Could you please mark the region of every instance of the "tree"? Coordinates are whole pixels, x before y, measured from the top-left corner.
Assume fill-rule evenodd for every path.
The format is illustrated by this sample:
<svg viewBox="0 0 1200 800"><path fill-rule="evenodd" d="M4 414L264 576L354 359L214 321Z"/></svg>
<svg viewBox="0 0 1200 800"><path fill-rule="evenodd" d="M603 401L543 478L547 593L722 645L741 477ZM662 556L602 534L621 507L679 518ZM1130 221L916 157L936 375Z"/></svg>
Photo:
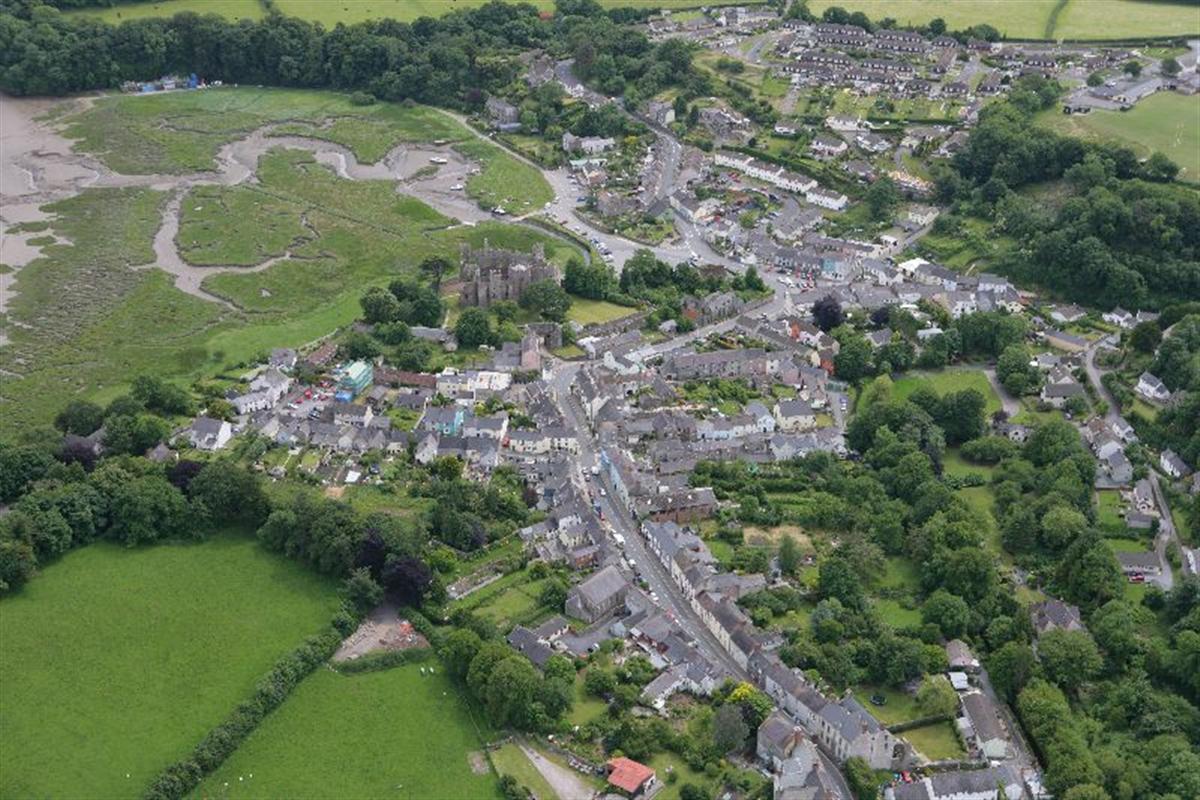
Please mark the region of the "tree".
<svg viewBox="0 0 1200 800"><path fill-rule="evenodd" d="M1177 59L1173 57L1169 57L1162 60L1160 67L1161 71L1164 75L1171 76L1177 75L1181 72L1182 68Z"/></svg>
<svg viewBox="0 0 1200 800"><path fill-rule="evenodd" d="M916 701L923 714L930 716L953 716L958 708L958 694L947 678L941 675L926 675L922 680L916 696Z"/></svg>
<svg viewBox="0 0 1200 800"><path fill-rule="evenodd" d="M1135 60L1130 60L1121 66L1123 71L1124 72L1131 77L1139 77L1142 71L1142 65Z"/></svg>
<svg viewBox="0 0 1200 800"><path fill-rule="evenodd" d="M114 486L109 498L109 531L111 536L130 546L180 535L189 529L190 516L187 503L182 493L162 477L147 475L125 481Z"/></svg>
<svg viewBox="0 0 1200 800"><path fill-rule="evenodd" d="M1095 641L1090 634L1082 630L1072 631L1054 628L1038 638L1038 654L1048 678L1065 691L1073 693L1083 684L1096 676L1103 665L1103 660Z"/></svg>
<svg viewBox="0 0 1200 800"><path fill-rule="evenodd" d="M82 400L73 400L55 417L55 427L64 432L81 436L86 436L94 432L104 423L104 410L96 404Z"/></svg>
<svg viewBox="0 0 1200 800"><path fill-rule="evenodd" d="M879 794L879 781L874 771L862 757L854 756L847 760L844 767L848 784L856 799L857 800L876 800Z"/></svg>
<svg viewBox="0 0 1200 800"><path fill-rule="evenodd" d="M813 304L812 313L815 324L823 330L827 332L843 324L844 318L841 306L837 299L830 294Z"/></svg>
<svg viewBox="0 0 1200 800"><path fill-rule="evenodd" d="M986 402L982 394L973 388L946 394L941 399L935 419L943 429L947 444L960 444L982 436L986 428L984 413Z"/></svg>
<svg viewBox="0 0 1200 800"><path fill-rule="evenodd" d="M12 591L22 586L33 574L37 566L37 562L33 549L28 542L18 540L7 535L3 529L13 523L9 520L13 515L0 519L0 593Z"/></svg>
<svg viewBox="0 0 1200 800"><path fill-rule="evenodd" d="M864 597L862 587L856 573L845 559L836 554L823 560L818 567L818 592L822 598L836 599L848 608L860 610L864 607Z"/></svg>
<svg viewBox="0 0 1200 800"><path fill-rule="evenodd" d="M1174 180L1180 170L1180 166L1165 154L1155 150L1143 165L1143 173L1148 180L1164 183Z"/></svg>
<svg viewBox="0 0 1200 800"><path fill-rule="evenodd" d="M713 740L715 748L722 754L733 752L739 752L744 749L749 735L749 729L745 722L740 707L731 703L727 703L719 708L714 715L713 726Z"/></svg>
<svg viewBox="0 0 1200 800"><path fill-rule="evenodd" d="M222 459L210 462L202 468L188 484L188 494L201 516L213 525L224 525L236 521L243 521L256 526L261 524L267 512L268 502L259 479L255 474L231 461Z"/></svg>
<svg viewBox="0 0 1200 800"><path fill-rule="evenodd" d="M104 442L106 450L113 454L141 455L166 438L170 431L170 424L162 418L148 414L140 414L136 416L119 416L109 417L105 423Z"/></svg>
<svg viewBox="0 0 1200 800"><path fill-rule="evenodd" d="M1016 397L1032 393L1040 387L1041 375L1037 368L1031 365L1029 353L1023 345L1013 344L1005 348L998 358L996 369L997 377L1008 392Z"/></svg>
<svg viewBox="0 0 1200 800"><path fill-rule="evenodd" d="M1087 85L1090 87L1097 87L1103 85L1104 81L1104 77L1102 73L1098 71L1089 74L1086 80Z"/></svg>
<svg viewBox="0 0 1200 800"><path fill-rule="evenodd" d="M542 318L550 321L564 322L571 303L571 298L563 288L556 282L551 279L532 283L522 294L520 298L521 307L538 313Z"/></svg>
<svg viewBox="0 0 1200 800"><path fill-rule="evenodd" d="M544 585L539 595L539 601L542 606L548 608L561 609L566 601L568 592L568 588L563 580L556 578L550 578Z"/></svg>
<svg viewBox="0 0 1200 800"><path fill-rule="evenodd" d="M388 593L402 603L418 607L433 584L433 576L427 565L416 556L404 556L387 562L382 572L381 581Z"/></svg>
<svg viewBox="0 0 1200 800"><path fill-rule="evenodd" d="M1106 790L1097 784L1078 784L1068 789L1062 796L1062 800L1111 800L1110 796Z"/></svg>
<svg viewBox="0 0 1200 800"><path fill-rule="evenodd" d="M0 503L9 503L16 499L30 483L37 481L46 475L55 463L53 457L40 448L28 445L18 446L0 444Z"/></svg>
<svg viewBox="0 0 1200 800"><path fill-rule="evenodd" d="M798 567L800 562L800 555L797 544L792 536L788 534L784 534L780 546L778 557L779 569L785 575L793 575Z"/></svg>
<svg viewBox="0 0 1200 800"><path fill-rule="evenodd" d="M1081 512L1069 506L1060 504L1053 507L1042 516L1040 527L1040 539L1043 546L1052 551L1060 551L1068 546L1088 529L1088 520Z"/></svg>
<svg viewBox="0 0 1200 800"><path fill-rule="evenodd" d="M456 324L455 333L460 348L473 349L485 344L490 344L493 340L493 335L487 313L481 308L474 307L463 310Z"/></svg>
<svg viewBox="0 0 1200 800"><path fill-rule="evenodd" d="M452 270L452 266L449 260L440 256L432 256L423 260L419 266L419 270L430 278L431 284L434 292L439 294L443 276Z"/></svg>
<svg viewBox="0 0 1200 800"><path fill-rule="evenodd" d="M1156 321L1147 321L1138 324L1129 334L1129 344L1136 351L1147 354L1154 353L1162 339L1162 332Z"/></svg>
<svg viewBox="0 0 1200 800"><path fill-rule="evenodd" d="M341 342L340 349L346 358L353 360L372 360L378 357L382 351L379 344L370 336L360 331L350 331Z"/></svg>
<svg viewBox="0 0 1200 800"><path fill-rule="evenodd" d="M926 600L922 608L922 622L936 625L944 638L957 638L965 633L970 620L970 608L962 598L939 589Z"/></svg>
<svg viewBox="0 0 1200 800"><path fill-rule="evenodd" d="M1109 545L1094 530L1089 530L1077 537L1067 549L1059 565L1055 580L1065 599L1088 608L1094 608L1123 594L1124 579L1115 556Z"/></svg>
<svg viewBox="0 0 1200 800"><path fill-rule="evenodd" d="M401 305L396 296L389 291L381 287L372 287L360 297L360 307L362 308L364 320L371 324L381 324L394 322L401 317Z"/></svg>
<svg viewBox="0 0 1200 800"><path fill-rule="evenodd" d="M870 344L862 335L854 334L847 337L834 357L834 374L841 380L851 383L855 383L873 374L872 359L873 352Z"/></svg>
<svg viewBox="0 0 1200 800"><path fill-rule="evenodd" d="M1036 659L1030 646L1020 642L1012 641L1003 645L988 657L985 661L989 675L997 692L1011 702L1015 699L1034 673Z"/></svg>
<svg viewBox="0 0 1200 800"><path fill-rule="evenodd" d="M528 728L533 719L532 705L539 687L540 676L529 660L518 655L501 661L491 672L483 699L491 721L498 726L511 726L521 729Z"/></svg>
<svg viewBox="0 0 1200 800"><path fill-rule="evenodd" d="M896 183L890 177L884 176L874 182L865 193L864 199L868 207L872 220L879 222L890 221L902 198Z"/></svg>
<svg viewBox="0 0 1200 800"><path fill-rule="evenodd" d="M616 677L611 671L594 666L587 670L584 681L584 690L591 696L603 698L611 694L616 687Z"/></svg>
<svg viewBox="0 0 1200 800"><path fill-rule="evenodd" d="M466 680L472 661L479 652L483 644L478 634L467 628L455 628L444 639L439 654L442 660L451 676L461 681Z"/></svg>
<svg viewBox="0 0 1200 800"><path fill-rule="evenodd" d="M342 592L345 599L359 614L364 614L378 606L383 599L383 589L372 577L370 571L365 568L360 568L353 571L343 583Z"/></svg>

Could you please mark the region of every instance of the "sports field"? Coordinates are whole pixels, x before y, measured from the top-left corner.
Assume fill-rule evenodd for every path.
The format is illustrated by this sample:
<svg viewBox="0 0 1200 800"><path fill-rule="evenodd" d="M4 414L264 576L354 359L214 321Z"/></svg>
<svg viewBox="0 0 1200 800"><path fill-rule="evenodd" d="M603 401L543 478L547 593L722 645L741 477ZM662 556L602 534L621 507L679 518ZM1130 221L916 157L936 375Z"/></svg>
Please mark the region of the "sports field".
<svg viewBox="0 0 1200 800"><path fill-rule="evenodd" d="M135 551L101 542L71 553L48 567L17 595L0 601L0 797L137 797L163 767L185 755L248 694L276 660L327 625L338 603L334 585L293 563L263 550L249 535L229 533L198 544L165 544Z"/></svg>
<svg viewBox="0 0 1200 800"><path fill-rule="evenodd" d="M496 779L484 759L479 735L456 686L445 676L437 661L431 659L437 674L422 674L417 664L348 676L325 669L316 670L292 694L193 795L198 798L307 798L330 797L377 798L456 798L486 800L499 797Z"/></svg>
<svg viewBox="0 0 1200 800"><path fill-rule="evenodd" d="M1186 96L1171 92L1160 92L1141 101L1128 111L1096 111L1082 115L1066 115L1055 109L1044 112L1037 117L1040 123L1060 132L1081 138L1112 140L1131 148L1142 158L1156 151L1162 152L1181 167L1180 179L1196 182L1200 180L1200 96Z"/></svg>
<svg viewBox="0 0 1200 800"><path fill-rule="evenodd" d="M453 11L474 8L482 5L488 0L275 0L275 5L283 14L321 23L330 29L338 23L348 24L383 18L411 21L423 17L437 17ZM159 2L121 4L108 8L73 12L97 17L114 23L132 19L169 16L186 11L198 13L216 13L231 19L258 19L266 15L259 0L159 0ZM705 4L698 0L598 0L605 7L664 8L690 8ZM541 10L554 10L553 0L527 0Z"/></svg>
<svg viewBox="0 0 1200 800"><path fill-rule="evenodd" d="M1166 0L1068 0L1055 16L1056 0L879 0L810 0L809 8L818 15L830 6L840 6L850 11L862 11L875 22L889 16L904 24L923 25L940 16L951 30L962 29L981 23L990 24L1007 37L1034 38L1110 39L1135 37L1176 36L1200 33L1200 8Z"/></svg>

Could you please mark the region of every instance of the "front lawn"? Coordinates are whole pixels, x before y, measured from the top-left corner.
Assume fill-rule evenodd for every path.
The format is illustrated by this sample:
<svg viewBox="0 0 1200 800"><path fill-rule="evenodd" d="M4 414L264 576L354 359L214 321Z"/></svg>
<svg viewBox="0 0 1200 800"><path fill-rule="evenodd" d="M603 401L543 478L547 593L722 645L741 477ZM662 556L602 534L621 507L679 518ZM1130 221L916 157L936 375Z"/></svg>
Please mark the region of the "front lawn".
<svg viewBox="0 0 1200 800"><path fill-rule="evenodd" d="M0 797L126 797L139 795L163 767L185 755L251 693L258 680L284 655L328 624L338 603L333 584L264 549L248 534L226 533L197 544L166 544L133 550L101 542L70 553L46 568L16 595L0 601Z"/></svg>

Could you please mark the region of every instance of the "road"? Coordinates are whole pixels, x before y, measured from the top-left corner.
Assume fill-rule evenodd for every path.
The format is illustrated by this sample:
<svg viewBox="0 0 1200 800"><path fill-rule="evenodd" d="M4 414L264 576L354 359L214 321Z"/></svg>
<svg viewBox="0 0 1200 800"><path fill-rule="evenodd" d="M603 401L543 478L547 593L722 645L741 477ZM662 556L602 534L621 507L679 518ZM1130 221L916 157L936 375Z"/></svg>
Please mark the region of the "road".
<svg viewBox="0 0 1200 800"><path fill-rule="evenodd" d="M990 367L982 369L994 391L1000 399L1002 409L1010 420L1022 411L1019 401L1011 395L998 379L994 368Z"/></svg>
<svg viewBox="0 0 1200 800"><path fill-rule="evenodd" d="M1159 528L1155 538L1154 549L1160 565L1160 574L1151 579L1165 590L1171 589L1174 584L1174 577L1170 562L1167 558L1167 549L1173 543L1179 553L1182 545L1175 528L1168 503L1161 487L1157 471L1151 466L1149 476L1160 518ZM1095 341L1089 345L1084 355L1084 367L1089 380L1093 385L1099 398L1107 404L1105 419L1110 424L1118 419L1120 407L1101 380L1103 373L1095 363L1096 356L1101 349L1115 347L1117 335L1111 334Z"/></svg>

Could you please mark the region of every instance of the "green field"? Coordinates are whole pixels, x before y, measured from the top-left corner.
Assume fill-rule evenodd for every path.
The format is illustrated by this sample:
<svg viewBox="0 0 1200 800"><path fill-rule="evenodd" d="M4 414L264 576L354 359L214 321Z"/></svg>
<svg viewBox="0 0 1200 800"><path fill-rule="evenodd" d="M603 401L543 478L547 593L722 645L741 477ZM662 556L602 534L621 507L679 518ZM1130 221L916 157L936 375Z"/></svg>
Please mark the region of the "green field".
<svg viewBox="0 0 1200 800"><path fill-rule="evenodd" d="M918 388L923 386L931 388L940 395L971 389L978 391L986 399L984 413L988 417L1001 408L1000 400L991 386L986 376L981 370L968 368L948 369L935 372L914 372L895 380L892 391L892 398L899 401L906 399Z"/></svg>
<svg viewBox="0 0 1200 800"><path fill-rule="evenodd" d="M1181 167L1179 178L1193 182L1200 181L1200 96L1186 96L1171 92L1159 92L1139 102L1129 111L1096 111L1081 115L1065 115L1055 108L1038 115L1039 123L1065 134L1092 140L1112 140L1132 148L1141 158L1159 150Z"/></svg>
<svg viewBox="0 0 1200 800"><path fill-rule="evenodd" d="M890 16L902 24L925 24L937 17L943 18L950 30L963 29L981 23L990 24L1008 37L1029 38L1115 39L1132 37L1181 36L1200 32L1200 11L1186 4L1161 0L1067 0L1056 17L1053 13L1058 0L956 0L952 2L937 0L811 0L808 7L818 15L831 6L840 6L850 11L863 11L875 22Z"/></svg>
<svg viewBox="0 0 1200 800"><path fill-rule="evenodd" d="M248 798L386 797L393 798L498 798L495 777L487 767L481 775L473 771L468 755L474 751L482 759L480 736L459 691L438 666L436 675L422 674L418 665L347 676L322 668L311 674L292 694L195 793L193 797Z"/></svg>
<svg viewBox="0 0 1200 800"><path fill-rule="evenodd" d="M383 18L411 21L423 17L438 17L453 11L473 8L483 5L487 0L275 0L276 6L283 14L321 23L330 29L338 23L348 24ZM259 0L159 0L155 2L121 4L110 8L72 12L97 17L113 23L133 19L171 16L180 12L213 13L232 19L259 19L266 15ZM600 0L601 5L610 7L695 8L698 0ZM528 0L541 10L553 10L553 0Z"/></svg>
<svg viewBox="0 0 1200 800"><path fill-rule="evenodd" d="M71 553L47 568L17 595L0 601L0 709L0 797L125 797L138 796L164 766L184 756L245 697L277 659L326 626L338 602L332 585L293 563L266 552L249 535L225 534L200 544L161 545L134 551L102 542Z"/></svg>
<svg viewBox="0 0 1200 800"><path fill-rule="evenodd" d="M922 754L933 761L963 758L967 754L957 736L953 723L946 721L914 728L903 732L900 736L907 740Z"/></svg>
<svg viewBox="0 0 1200 800"><path fill-rule="evenodd" d="M530 789L538 800L558 800L558 795L517 744L509 742L490 753L493 765L500 775L510 775L517 779L522 785Z"/></svg>
<svg viewBox="0 0 1200 800"><path fill-rule="evenodd" d="M573 296L572 303L567 315L568 320L585 325L604 323L636 313L636 309L601 300L594 300Z"/></svg>

